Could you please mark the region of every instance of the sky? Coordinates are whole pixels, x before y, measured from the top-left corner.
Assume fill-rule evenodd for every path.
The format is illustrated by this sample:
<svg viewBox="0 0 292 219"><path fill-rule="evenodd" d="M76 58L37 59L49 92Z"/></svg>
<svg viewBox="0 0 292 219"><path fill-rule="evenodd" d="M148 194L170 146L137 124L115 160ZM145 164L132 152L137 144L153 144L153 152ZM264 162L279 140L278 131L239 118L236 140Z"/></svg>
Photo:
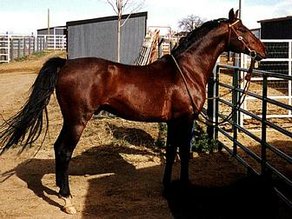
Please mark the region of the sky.
<svg viewBox="0 0 292 219"><path fill-rule="evenodd" d="M65 26L67 21L72 21L116 15L110 5L104 0L0 0L0 33L4 33L8 32L12 34L28 34L35 33L37 29L47 28L47 15L48 7L50 10L50 26ZM195 15L200 17L205 20L210 20L220 18L228 17L228 13L231 8L238 9L239 5L239 0L146 0L140 10L135 12L148 11L148 18L147 22L148 26L169 26L174 30L178 30L178 21L190 15ZM257 21L273 18L292 16L292 0L241 0L242 4L242 19L244 24L251 29L261 27ZM140 0L130 0L133 1L142 1Z"/></svg>

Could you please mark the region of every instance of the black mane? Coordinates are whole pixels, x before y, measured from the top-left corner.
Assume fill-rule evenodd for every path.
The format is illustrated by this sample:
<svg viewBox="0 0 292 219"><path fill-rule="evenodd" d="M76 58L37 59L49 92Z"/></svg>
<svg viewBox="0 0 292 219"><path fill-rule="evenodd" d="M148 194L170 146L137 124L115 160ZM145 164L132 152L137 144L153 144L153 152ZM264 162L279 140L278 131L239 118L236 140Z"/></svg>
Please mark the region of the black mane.
<svg viewBox="0 0 292 219"><path fill-rule="evenodd" d="M219 19L213 20L205 22L203 25L196 29L195 29L187 34L187 36L182 39L178 46L174 48L171 52L171 54L175 56L183 52L188 49L190 45L194 43L197 39L199 39L205 35L211 30L219 25L222 22L227 21L229 20L225 18L221 18Z"/></svg>

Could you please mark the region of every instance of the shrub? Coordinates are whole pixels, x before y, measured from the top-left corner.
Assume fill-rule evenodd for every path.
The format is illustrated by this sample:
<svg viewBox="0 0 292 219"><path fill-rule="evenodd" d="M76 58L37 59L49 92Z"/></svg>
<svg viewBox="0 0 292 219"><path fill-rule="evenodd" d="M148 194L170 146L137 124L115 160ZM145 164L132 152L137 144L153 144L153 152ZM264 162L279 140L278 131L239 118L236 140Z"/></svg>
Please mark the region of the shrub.
<svg viewBox="0 0 292 219"><path fill-rule="evenodd" d="M202 153L211 153L217 150L218 150L218 145L217 141L213 139L209 139L209 137L205 130L207 128L199 126L197 122L195 122L194 125L194 129L192 138L191 143L191 150L195 152ZM159 132L158 137L156 142L156 146L161 148L166 146L167 130L167 125L164 123L159 123L158 126Z"/></svg>
<svg viewBox="0 0 292 219"><path fill-rule="evenodd" d="M218 143L216 140L212 139L211 140L203 127L199 126L197 122L195 122L194 127L193 137L191 143L191 147L192 151L200 153L211 153L217 150L218 150Z"/></svg>

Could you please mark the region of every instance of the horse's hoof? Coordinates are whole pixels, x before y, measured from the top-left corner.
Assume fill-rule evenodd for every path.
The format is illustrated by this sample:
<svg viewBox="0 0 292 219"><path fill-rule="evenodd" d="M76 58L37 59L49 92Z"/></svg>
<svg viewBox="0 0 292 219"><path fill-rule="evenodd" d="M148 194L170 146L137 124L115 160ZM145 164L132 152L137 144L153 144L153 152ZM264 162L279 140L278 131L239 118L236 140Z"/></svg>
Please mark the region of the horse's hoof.
<svg viewBox="0 0 292 219"><path fill-rule="evenodd" d="M73 215L77 213L77 212L74 206L65 206L64 205L63 210L65 213Z"/></svg>
<svg viewBox="0 0 292 219"><path fill-rule="evenodd" d="M62 209L65 213L73 215L77 213L76 209L75 208L72 203L72 198L70 197L67 198L60 196L61 199L63 199L65 203L63 207L62 208Z"/></svg>

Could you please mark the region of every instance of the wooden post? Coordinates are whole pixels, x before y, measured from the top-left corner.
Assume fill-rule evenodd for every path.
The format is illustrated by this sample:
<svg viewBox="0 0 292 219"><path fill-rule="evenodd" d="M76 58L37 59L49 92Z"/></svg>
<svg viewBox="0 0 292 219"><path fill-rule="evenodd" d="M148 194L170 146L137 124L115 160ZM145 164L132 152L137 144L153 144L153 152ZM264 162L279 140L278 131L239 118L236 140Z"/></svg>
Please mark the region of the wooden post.
<svg viewBox="0 0 292 219"><path fill-rule="evenodd" d="M14 51L14 44L13 39L11 36L10 43L10 48L7 49L10 49L10 60L13 60L14 58L14 53L13 55Z"/></svg>
<svg viewBox="0 0 292 219"><path fill-rule="evenodd" d="M29 37L28 40L28 53L30 56L31 52L31 37Z"/></svg>
<svg viewBox="0 0 292 219"><path fill-rule="evenodd" d="M18 60L20 58L21 44L21 39L19 38L17 39L18 43L17 56Z"/></svg>
<svg viewBox="0 0 292 219"><path fill-rule="evenodd" d="M40 42L41 44L40 40L42 39L37 36L36 39L36 48L39 53L40 49Z"/></svg>
<svg viewBox="0 0 292 219"><path fill-rule="evenodd" d="M27 55L26 54L26 39L27 38L23 37L23 56Z"/></svg>
<svg viewBox="0 0 292 219"><path fill-rule="evenodd" d="M44 37L42 45L42 50L45 50L46 48L48 35L44 36Z"/></svg>

